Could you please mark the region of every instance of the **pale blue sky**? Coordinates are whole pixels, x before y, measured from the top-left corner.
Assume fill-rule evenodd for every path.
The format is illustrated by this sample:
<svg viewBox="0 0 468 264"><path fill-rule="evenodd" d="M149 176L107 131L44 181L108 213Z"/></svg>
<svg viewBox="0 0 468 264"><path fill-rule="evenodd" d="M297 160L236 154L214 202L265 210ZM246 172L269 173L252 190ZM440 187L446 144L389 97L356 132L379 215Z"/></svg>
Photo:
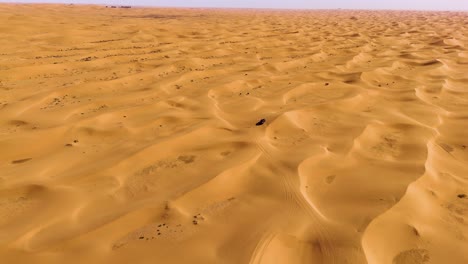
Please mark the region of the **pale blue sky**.
<svg viewBox="0 0 468 264"><path fill-rule="evenodd" d="M117 4L122 5L164 6L183 7L231 7L270 8L294 8L317 9L332 8L355 9L395 9L440 10L461 10L468 11L468 0L132 0L42 0L0 0L0 2L26 2L75 3Z"/></svg>

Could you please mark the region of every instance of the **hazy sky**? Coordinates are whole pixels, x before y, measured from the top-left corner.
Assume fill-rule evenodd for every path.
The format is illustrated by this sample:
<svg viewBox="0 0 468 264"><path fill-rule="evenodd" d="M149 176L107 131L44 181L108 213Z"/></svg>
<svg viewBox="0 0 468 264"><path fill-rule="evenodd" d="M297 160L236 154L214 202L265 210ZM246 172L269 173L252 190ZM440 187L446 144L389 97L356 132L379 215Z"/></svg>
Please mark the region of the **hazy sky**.
<svg viewBox="0 0 468 264"><path fill-rule="evenodd" d="M407 9L430 10L463 10L468 11L468 0L132 0L41 0L0 0L0 2L40 2L63 3L85 3L108 4L131 5L159 6L190 7L240 7L263 8L303 8L312 9L333 8L356 9Z"/></svg>

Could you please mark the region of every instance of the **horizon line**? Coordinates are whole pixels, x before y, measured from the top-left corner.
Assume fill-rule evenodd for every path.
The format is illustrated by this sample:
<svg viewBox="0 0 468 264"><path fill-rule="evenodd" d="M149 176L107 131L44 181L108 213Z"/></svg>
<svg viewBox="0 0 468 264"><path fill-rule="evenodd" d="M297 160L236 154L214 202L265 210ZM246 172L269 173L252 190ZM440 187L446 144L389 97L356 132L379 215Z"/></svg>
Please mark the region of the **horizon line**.
<svg viewBox="0 0 468 264"><path fill-rule="evenodd" d="M17 4L40 5L76 5L107 6L129 6L137 8L162 8L185 9L222 9L251 10L291 10L306 11L322 10L324 11L329 10L356 11L405 11L428 12L468 12L468 9L462 9L458 10L450 9L406 9L372 8L336 8L308 8L306 7L302 8L294 7L290 8L282 7L227 7L205 6L170 6L164 5L160 6L156 5L141 5L137 4L131 5L127 4L103 3L87 3L65 2L61 3L55 2L44 2L12 1L4 2L0 1L0 5L3 4Z"/></svg>

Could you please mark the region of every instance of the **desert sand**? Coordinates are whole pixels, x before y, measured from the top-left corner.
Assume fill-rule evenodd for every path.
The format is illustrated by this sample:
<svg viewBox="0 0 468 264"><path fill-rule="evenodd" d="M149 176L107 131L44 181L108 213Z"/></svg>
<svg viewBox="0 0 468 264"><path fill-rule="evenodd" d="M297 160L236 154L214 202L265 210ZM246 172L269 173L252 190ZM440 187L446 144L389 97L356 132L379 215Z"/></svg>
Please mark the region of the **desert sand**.
<svg viewBox="0 0 468 264"><path fill-rule="evenodd" d="M468 263L468 13L327 10L319 11L279 10L169 9L145 8L115 9L102 6L1 4L0 15L0 263L284 263L391 264Z"/></svg>

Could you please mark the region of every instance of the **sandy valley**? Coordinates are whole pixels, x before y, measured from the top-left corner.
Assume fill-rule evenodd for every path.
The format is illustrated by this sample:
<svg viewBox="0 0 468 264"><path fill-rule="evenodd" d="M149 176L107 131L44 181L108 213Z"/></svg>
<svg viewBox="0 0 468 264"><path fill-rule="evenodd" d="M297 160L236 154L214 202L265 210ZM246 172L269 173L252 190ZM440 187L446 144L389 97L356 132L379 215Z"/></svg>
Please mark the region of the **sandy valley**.
<svg viewBox="0 0 468 264"><path fill-rule="evenodd" d="M208 9L108 8L104 6L0 4L0 258L2 263L236 263L267 264L273 263L402 264L468 264L468 13L325 10L320 11Z"/></svg>

